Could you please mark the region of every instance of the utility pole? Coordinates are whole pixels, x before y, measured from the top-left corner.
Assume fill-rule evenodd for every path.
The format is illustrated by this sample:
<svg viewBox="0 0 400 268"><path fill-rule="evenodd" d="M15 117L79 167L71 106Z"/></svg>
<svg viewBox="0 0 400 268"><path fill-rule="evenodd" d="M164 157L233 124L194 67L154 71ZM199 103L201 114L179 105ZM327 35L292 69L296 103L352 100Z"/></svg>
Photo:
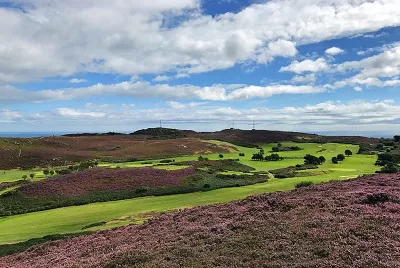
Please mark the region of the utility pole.
<svg viewBox="0 0 400 268"><path fill-rule="evenodd" d="M233 129L235 129L235 120L233 118Z"/></svg>
<svg viewBox="0 0 400 268"><path fill-rule="evenodd" d="M160 128L162 128L162 120L160 118Z"/></svg>
<svg viewBox="0 0 400 268"><path fill-rule="evenodd" d="M255 121L253 119L253 128L251 129L255 130Z"/></svg>

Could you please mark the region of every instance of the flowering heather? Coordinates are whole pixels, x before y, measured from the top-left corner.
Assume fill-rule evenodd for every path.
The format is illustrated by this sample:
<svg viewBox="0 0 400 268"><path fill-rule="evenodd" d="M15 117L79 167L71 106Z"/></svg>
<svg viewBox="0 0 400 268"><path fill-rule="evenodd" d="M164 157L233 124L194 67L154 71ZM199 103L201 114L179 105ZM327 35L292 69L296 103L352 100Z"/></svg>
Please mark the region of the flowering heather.
<svg viewBox="0 0 400 268"><path fill-rule="evenodd" d="M29 184L22 187L18 191L27 197L39 198L57 196L78 196L87 194L92 192L116 191L137 189L139 187L151 187L174 186L183 184L185 178L195 174L195 168L187 168L179 170L170 171L146 167L144 168L129 168L123 169L97 168L91 169L45 180Z"/></svg>
<svg viewBox="0 0 400 268"><path fill-rule="evenodd" d="M261 195L230 203L187 209L155 218L140 226L129 226L65 240L46 243L32 248L26 252L0 259L0 267L199 267L374 267L400 267L400 174L368 176L344 182L335 182L303 188L287 192Z"/></svg>

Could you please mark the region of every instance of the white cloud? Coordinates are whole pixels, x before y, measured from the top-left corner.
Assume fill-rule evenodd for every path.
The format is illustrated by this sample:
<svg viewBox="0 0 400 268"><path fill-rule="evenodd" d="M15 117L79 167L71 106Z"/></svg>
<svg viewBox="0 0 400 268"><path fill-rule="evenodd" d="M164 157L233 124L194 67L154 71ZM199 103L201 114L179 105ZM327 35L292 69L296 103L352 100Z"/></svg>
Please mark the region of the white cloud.
<svg viewBox="0 0 400 268"><path fill-rule="evenodd" d="M296 55L298 51L297 51L295 43L294 43L290 41L279 39L281 40L274 41L269 43L268 46L262 48L256 56L256 59L258 63L266 63L273 60L274 58L278 56L285 57L292 57Z"/></svg>
<svg viewBox="0 0 400 268"><path fill-rule="evenodd" d="M357 61L346 62L338 65L337 69L342 72L349 71L360 71L359 76L361 78L391 77L395 76L400 75L400 43L395 46L379 54Z"/></svg>
<svg viewBox="0 0 400 268"><path fill-rule="evenodd" d="M167 81L171 80L171 77L164 75L159 75L161 76L157 76L152 80L158 82Z"/></svg>
<svg viewBox="0 0 400 268"><path fill-rule="evenodd" d="M83 112L75 109L65 108L58 108L56 111L60 116L70 118L102 118L106 117L106 114L101 112Z"/></svg>
<svg viewBox="0 0 400 268"><path fill-rule="evenodd" d="M0 102L4 103L21 102L36 102L79 99L92 96L96 96L109 94L135 98L153 98L176 99L192 99L220 101L240 100L256 98L264 98L280 94L300 94L319 93L324 91L323 87L305 86L281 85L260 86L246 85L215 85L202 87L190 85L179 85L173 86L166 84L159 84L151 85L150 83L141 81L128 81L115 84L98 84L87 87L59 89L54 90L26 91L12 87L0 87Z"/></svg>
<svg viewBox="0 0 400 268"><path fill-rule="evenodd" d="M209 130L213 128L219 129L229 127L233 118L237 122L237 127L251 128L250 122L255 119L259 128L272 129L310 131L322 130L367 131L400 131L400 106L395 104L393 100L383 100L379 101L353 101L345 103L329 101L301 107L297 106L290 106L273 109L264 107L244 108L234 108L227 106L201 105L194 107L187 106L177 109L172 107L164 108L150 108L144 109L128 106L103 105L101 113L97 108L91 109L88 105L80 109L61 108L49 113L44 113L44 117L36 118L35 122L29 122L30 126L43 126L47 124L53 130L79 125L86 128L90 126L93 132L101 129L114 130L124 128L126 129L136 125L145 126L147 122L158 122L161 118L168 127L185 127L193 123L199 122ZM28 123L30 116L13 111L19 115L18 120ZM11 121L1 125L0 127L6 127L12 125ZM98 118L102 120L92 120Z"/></svg>
<svg viewBox="0 0 400 268"><path fill-rule="evenodd" d="M291 81L291 82L296 83L308 83L315 82L316 80L316 75L313 73L303 76L297 75L292 78Z"/></svg>
<svg viewBox="0 0 400 268"><path fill-rule="evenodd" d="M71 80L70 78L69 83L76 84L88 82L87 81L86 79L80 79L74 78L72 79Z"/></svg>
<svg viewBox="0 0 400 268"><path fill-rule="evenodd" d="M323 58L318 58L318 59L314 61L314 60L307 59L303 61L299 62L298 60L294 61L289 65L281 68L279 72L293 72L299 74L306 72L319 72L327 70L329 67L325 59Z"/></svg>
<svg viewBox="0 0 400 268"><path fill-rule="evenodd" d="M184 103L173 101L167 101L166 104L172 108L175 109L185 109L198 107L204 105L208 103L209 102L194 102Z"/></svg>
<svg viewBox="0 0 400 268"><path fill-rule="evenodd" d="M362 88L358 86L354 87L354 90L358 92L361 92L362 90Z"/></svg>
<svg viewBox="0 0 400 268"><path fill-rule="evenodd" d="M275 0L252 4L238 13L228 13L213 17L201 13L201 0L140 1L136 0L101 1L89 0L85 1L67 0L62 1L42 0L12 0L13 4L21 6L23 10L3 7L0 8L0 82L20 82L54 76L70 76L78 73L93 72L129 75L137 75L149 73L162 73L168 71L189 74L229 68L238 63L253 60L263 63L279 56L287 57L296 54L294 44L303 45L330 39L376 31L385 27L400 25L400 7L397 0ZM290 49L280 49L279 42Z"/></svg>
<svg viewBox="0 0 400 268"><path fill-rule="evenodd" d="M334 56L336 55L345 53L345 51L340 48L336 47L332 47L330 48L326 50L325 49L325 54L330 56Z"/></svg>
<svg viewBox="0 0 400 268"><path fill-rule="evenodd" d="M335 87L343 87L349 85L362 85L383 87L399 85L400 65L400 44L397 42L395 46L389 46L386 50L379 54L357 61L345 62L336 66L337 71L345 73L350 71L358 73L351 77L335 83Z"/></svg>
<svg viewBox="0 0 400 268"><path fill-rule="evenodd" d="M19 112L5 109L0 109L0 122L3 123L7 123L16 122L16 120L20 119L22 116Z"/></svg>

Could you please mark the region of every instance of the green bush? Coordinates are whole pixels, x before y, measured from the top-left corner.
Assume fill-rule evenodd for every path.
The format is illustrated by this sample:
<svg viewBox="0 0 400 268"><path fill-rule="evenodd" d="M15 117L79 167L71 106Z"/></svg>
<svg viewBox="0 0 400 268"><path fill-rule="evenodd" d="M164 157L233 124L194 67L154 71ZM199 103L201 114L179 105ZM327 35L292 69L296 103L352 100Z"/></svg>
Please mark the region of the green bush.
<svg viewBox="0 0 400 268"><path fill-rule="evenodd" d="M313 182L309 181L304 181L300 182L301 183L296 184L295 188L299 188L312 186L313 184Z"/></svg>

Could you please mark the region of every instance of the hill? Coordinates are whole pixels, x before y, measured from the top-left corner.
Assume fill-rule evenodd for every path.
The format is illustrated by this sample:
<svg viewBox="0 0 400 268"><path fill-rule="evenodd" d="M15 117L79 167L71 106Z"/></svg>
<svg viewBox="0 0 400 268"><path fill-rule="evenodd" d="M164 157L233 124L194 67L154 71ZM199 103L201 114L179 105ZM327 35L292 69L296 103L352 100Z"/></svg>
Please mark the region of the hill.
<svg viewBox="0 0 400 268"><path fill-rule="evenodd" d="M1 258L0 267L399 267L400 230L399 226L400 214L400 174L367 176L344 182L333 182L291 191L250 197L240 201L185 210L161 216L151 220L140 226L129 226L85 236L47 243L33 248L23 253Z"/></svg>

